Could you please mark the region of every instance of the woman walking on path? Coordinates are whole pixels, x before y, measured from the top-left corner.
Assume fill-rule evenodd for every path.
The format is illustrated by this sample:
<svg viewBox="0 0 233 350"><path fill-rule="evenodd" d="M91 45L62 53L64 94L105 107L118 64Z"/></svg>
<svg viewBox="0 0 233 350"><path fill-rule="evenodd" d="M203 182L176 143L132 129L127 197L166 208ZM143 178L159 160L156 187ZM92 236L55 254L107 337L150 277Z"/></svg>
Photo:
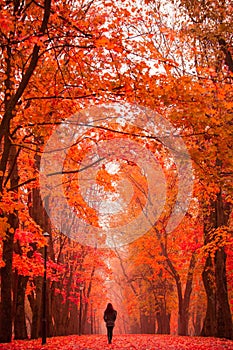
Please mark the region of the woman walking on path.
<svg viewBox="0 0 233 350"><path fill-rule="evenodd" d="M107 307L104 312L104 320L106 324L107 330L108 343L111 344L112 341L113 329L115 325L115 321L117 316L117 311L115 310L114 309L111 303L109 303L108 302Z"/></svg>

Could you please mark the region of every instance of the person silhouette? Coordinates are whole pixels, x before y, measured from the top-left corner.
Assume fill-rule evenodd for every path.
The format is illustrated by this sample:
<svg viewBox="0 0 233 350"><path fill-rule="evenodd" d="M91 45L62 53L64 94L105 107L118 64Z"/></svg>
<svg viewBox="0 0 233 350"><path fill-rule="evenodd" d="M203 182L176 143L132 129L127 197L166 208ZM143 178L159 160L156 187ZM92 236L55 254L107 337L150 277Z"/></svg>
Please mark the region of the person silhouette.
<svg viewBox="0 0 233 350"><path fill-rule="evenodd" d="M115 310L114 309L111 303L108 303L106 308L104 312L104 317L103 317L106 324L107 331L108 343L110 344L112 343L113 329L115 325L115 321L117 316L117 311Z"/></svg>

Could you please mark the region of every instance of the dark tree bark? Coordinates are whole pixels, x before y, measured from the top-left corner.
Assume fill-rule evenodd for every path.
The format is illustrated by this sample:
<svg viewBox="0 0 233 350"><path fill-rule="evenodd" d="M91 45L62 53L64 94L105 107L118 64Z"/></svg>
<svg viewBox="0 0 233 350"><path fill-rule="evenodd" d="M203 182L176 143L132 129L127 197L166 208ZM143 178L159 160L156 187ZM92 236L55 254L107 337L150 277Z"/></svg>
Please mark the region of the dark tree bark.
<svg viewBox="0 0 233 350"><path fill-rule="evenodd" d="M196 263L196 255L194 252L191 257L186 281L186 285L184 293L184 297L180 300L178 327L178 334L181 335L188 335L189 317L189 311L190 301L192 290L192 286L193 280L194 270ZM180 290L179 296L182 292Z"/></svg>
<svg viewBox="0 0 233 350"><path fill-rule="evenodd" d="M71 306L70 315L69 326L70 334L78 334L78 310L77 305L73 304Z"/></svg>
<svg viewBox="0 0 233 350"><path fill-rule="evenodd" d="M29 301L32 311L32 316L31 335L31 339L38 339L41 334L41 322L42 316L41 318L42 302L42 289L43 279L42 277L38 277L34 279L35 286L36 284L35 297L31 295L28 296Z"/></svg>
<svg viewBox="0 0 233 350"><path fill-rule="evenodd" d="M162 312L158 312L156 315L157 324L157 328L156 333L159 334L170 334L170 317L171 315L165 312L167 311L163 310Z"/></svg>
<svg viewBox="0 0 233 350"><path fill-rule="evenodd" d="M12 288L11 290L12 284L12 269L13 249L13 245L14 235L8 231L6 235L6 238L3 244L3 249L2 258L5 264L5 266L1 268L1 298L0 321L0 327L1 331L0 336L0 342L3 343L11 342L12 336L12 303L11 294ZM18 220L16 214L10 214L9 218L9 222L12 225L17 226Z"/></svg>
<svg viewBox="0 0 233 350"><path fill-rule="evenodd" d="M207 258L205 266L202 275L207 297L207 309L202 331L201 336L213 336L222 338L233 339L233 333L232 318L229 304L226 273L226 254L223 247L219 247L215 253L213 258L209 255ZM209 215L206 216L205 225L205 243L207 244L212 240L210 233L212 229L216 229L227 224L229 217L229 207L223 203L221 190L217 196L216 201L212 203L212 210Z"/></svg>
<svg viewBox="0 0 233 350"><path fill-rule="evenodd" d="M215 257L215 262L216 270L215 268L216 284L216 304L217 326L217 336L221 338L233 339L233 335L232 318L229 303L227 286L226 269L226 256L224 248L217 250Z"/></svg>
<svg viewBox="0 0 233 350"><path fill-rule="evenodd" d="M0 327L1 331L0 338L0 342L6 343L11 341L12 337L12 317L13 313L12 304L12 287L13 283L12 272L13 252L14 246L14 232L18 227L19 223L18 218L18 214L15 209L12 213L8 214L8 223L10 227L7 230L5 239L3 241L3 249L2 258L5 264L5 266L1 268L1 298L0 321ZM6 137L5 150L8 149L7 154L8 152L9 168L10 166L8 179L11 186L17 186L18 182L18 172L16 160L17 154L15 147L11 143L8 137ZM17 189L16 191L16 198L17 196Z"/></svg>
<svg viewBox="0 0 233 350"><path fill-rule="evenodd" d="M141 312L140 316L141 330L141 334L154 334L155 332L155 317L152 318L151 315L145 315L145 314Z"/></svg>
<svg viewBox="0 0 233 350"><path fill-rule="evenodd" d="M28 197L28 201L29 213L35 222L41 227L44 232L50 233L48 255L52 255L52 246L51 223L48 215L46 211L43 206L39 188L33 188ZM33 279L36 286L36 295L28 297L32 311L31 339L36 339L41 336L42 318L42 293L43 277L39 276ZM50 331L49 327L52 323L51 318L51 304L49 303L50 297L50 291L48 287L47 288L46 304L47 316L47 335L50 336ZM35 166L39 171L40 163L40 156L36 155L35 158ZM42 256L44 252L43 247L40 252L41 252ZM49 282L47 279L47 285L49 287Z"/></svg>
<svg viewBox="0 0 233 350"><path fill-rule="evenodd" d="M11 122L13 118L16 107L28 84L33 74L38 63L39 57L40 46L35 44L32 50L32 53L29 59L27 68L22 76L22 78L17 87L13 86L12 78L12 68L15 63L12 64L13 59L12 54L10 36L9 36L6 48L7 52L5 63L5 72L6 78L4 82L5 86L4 113L1 120L0 127L0 142L3 147L2 156L0 162L0 194L2 194L3 189L10 183L11 189L15 189L17 192L18 184L17 161L17 155L11 152L15 152L15 148L12 143L11 139L10 130ZM12 270L13 246L14 234L10 231L18 228L18 218L17 211L5 214L8 218L8 222L11 227L6 233L6 238L3 242L3 261L5 262L5 266L1 270L1 298L0 327L1 331L0 338L0 342L10 342L12 337L12 302L11 297L12 293ZM44 0L44 11L40 28L40 32L42 35L46 33L51 7L51 0ZM19 7L15 4L13 12ZM14 20L18 20L16 16Z"/></svg>
<svg viewBox="0 0 233 350"><path fill-rule="evenodd" d="M202 326L202 316L199 310L198 309L195 316L194 325L194 336L200 336L202 327L201 324Z"/></svg>
<svg viewBox="0 0 233 350"><path fill-rule="evenodd" d="M32 319L31 336L32 339L37 339L41 334L41 325L42 293L42 289L43 277L38 277L34 278L34 282L36 286L36 297L29 296L29 299L33 315ZM46 232L51 232L51 226L49 218L44 208L43 209L43 204L40 196L39 189L36 188L32 190L29 196L29 206L30 210L29 211L30 215L39 226ZM50 311L48 308L50 303L47 303L47 311L48 309L47 315L50 315ZM49 288L47 288L47 294L50 294ZM52 238L50 233L50 235L50 241ZM47 322L48 326L51 322ZM47 333L49 336L49 328ZM50 248L48 252L49 254L51 249ZM43 248L41 252L43 255ZM47 295L47 302L49 298ZM49 285L49 283L46 284Z"/></svg>
<svg viewBox="0 0 233 350"><path fill-rule="evenodd" d="M228 67L231 72L233 72L233 61L231 53L228 46L227 45L226 41L222 38L219 39L219 44L221 49L225 55L225 63Z"/></svg>
<svg viewBox="0 0 233 350"><path fill-rule="evenodd" d="M206 315L204 320L203 327L201 333L202 336L217 336L216 314L216 296L215 279L215 275L213 262L211 257L209 256L208 256L205 263L204 269L202 273L202 277L207 297L207 304Z"/></svg>
<svg viewBox="0 0 233 350"><path fill-rule="evenodd" d="M161 249L163 254L166 258L166 261L169 268L170 272L174 279L176 284L178 300L178 335L188 336L189 314L190 299L191 297L193 280L194 270L196 263L196 254L194 251L191 257L188 271L186 280L186 284L185 289L183 294L182 286L180 276L169 257L167 253L165 245L161 242Z"/></svg>
<svg viewBox="0 0 233 350"><path fill-rule="evenodd" d="M20 275L16 277L17 279L16 300L14 324L14 339L27 339L28 337L26 325L25 308L25 293L28 280L28 278L29 277Z"/></svg>

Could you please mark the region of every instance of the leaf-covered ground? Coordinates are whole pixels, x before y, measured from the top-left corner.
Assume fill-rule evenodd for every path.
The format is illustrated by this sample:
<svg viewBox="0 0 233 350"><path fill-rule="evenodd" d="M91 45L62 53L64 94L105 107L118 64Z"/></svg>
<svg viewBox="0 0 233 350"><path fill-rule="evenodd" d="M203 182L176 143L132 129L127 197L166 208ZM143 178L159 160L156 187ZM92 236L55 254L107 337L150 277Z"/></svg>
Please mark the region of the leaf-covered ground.
<svg viewBox="0 0 233 350"><path fill-rule="evenodd" d="M233 349L233 342L225 339L194 337L182 337L166 335L115 335L113 338L113 342L111 345L107 344L107 337L102 335L82 336L75 336L47 338L47 344L42 346L41 343L41 339L26 341L14 341L9 344L0 344L0 349L3 350L23 349L28 350L47 349L60 350L58 349L69 350L89 350L94 349L98 350L113 349L126 349L131 350L135 349L144 350L181 350L185 349L190 350L197 350L207 349L212 350Z"/></svg>

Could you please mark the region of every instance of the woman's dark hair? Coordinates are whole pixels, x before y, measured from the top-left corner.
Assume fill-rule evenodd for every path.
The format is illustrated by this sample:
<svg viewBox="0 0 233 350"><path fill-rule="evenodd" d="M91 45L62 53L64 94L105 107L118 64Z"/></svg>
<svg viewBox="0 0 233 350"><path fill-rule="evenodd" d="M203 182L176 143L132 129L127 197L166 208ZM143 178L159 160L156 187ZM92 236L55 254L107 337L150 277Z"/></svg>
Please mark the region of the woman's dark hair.
<svg viewBox="0 0 233 350"><path fill-rule="evenodd" d="M106 311L109 311L107 312L112 311L114 310L114 309L111 303L108 303L107 306Z"/></svg>

